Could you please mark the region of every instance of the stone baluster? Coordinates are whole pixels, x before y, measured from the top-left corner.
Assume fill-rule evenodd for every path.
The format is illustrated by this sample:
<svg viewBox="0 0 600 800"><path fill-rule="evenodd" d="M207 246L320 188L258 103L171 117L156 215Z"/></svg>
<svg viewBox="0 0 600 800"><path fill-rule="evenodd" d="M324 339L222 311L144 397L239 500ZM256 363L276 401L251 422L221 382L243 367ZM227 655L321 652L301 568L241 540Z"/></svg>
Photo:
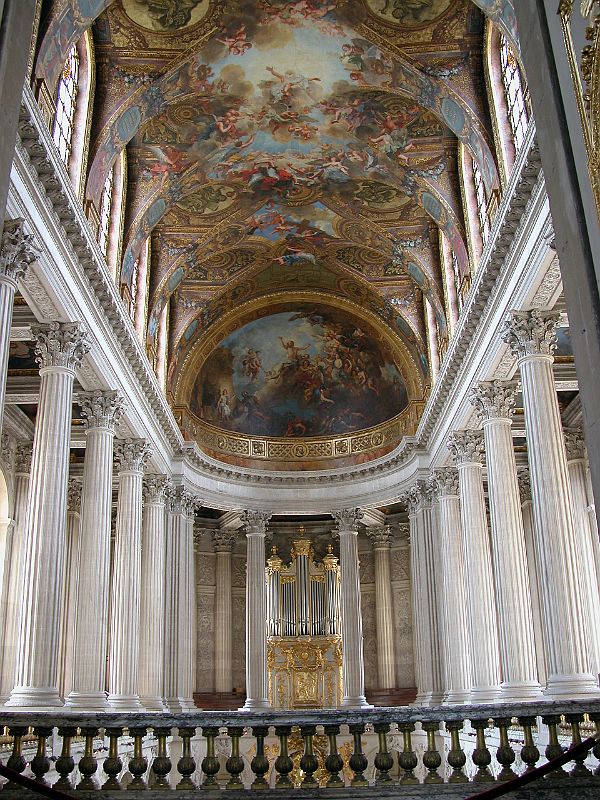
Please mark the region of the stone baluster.
<svg viewBox="0 0 600 800"><path fill-rule="evenodd" d="M143 480L142 560L141 567L139 679L139 689L141 705L148 711L163 711L165 707L163 701L164 636L164 626L156 622L164 620L165 599L166 513L166 496L172 486L166 475L147 474Z"/></svg>
<svg viewBox="0 0 600 800"><path fill-rule="evenodd" d="M413 633L415 645L415 666L418 694L415 702L420 705L439 705L443 699L443 654L441 645L442 625L439 614L440 554L436 518L437 514L433 507L434 496L431 485L424 481L418 481L412 488L406 498L409 512L411 555L411 581L413 616Z"/></svg>
<svg viewBox="0 0 600 800"><path fill-rule="evenodd" d="M476 409L484 431L492 539L492 551L498 612L501 672L502 676L501 699L506 702L541 698L541 690L537 674L530 591L524 530L511 429L512 425L511 417L514 409L516 384L502 381L482 382L472 390L470 398Z"/></svg>
<svg viewBox="0 0 600 800"><path fill-rule="evenodd" d="M272 512L260 511L247 511L244 516L247 544L246 607L246 700L243 711L269 708L266 655L267 619L265 569L266 558L265 547L266 526Z"/></svg>
<svg viewBox="0 0 600 800"><path fill-rule="evenodd" d="M517 473L524 530L524 538L527 557L527 564L531 601L537 672L540 684L545 687L547 680L547 669L545 652L544 633L542 618L541 591L539 581L538 563L539 559L536 553L535 544L533 513L529 472L528 468L520 468Z"/></svg>
<svg viewBox="0 0 600 800"><path fill-rule="evenodd" d="M142 484L144 469L152 451L144 439L126 439L115 442L115 459L117 463L119 479L111 607L109 691L108 703L111 709L122 711L135 711L141 709L138 678L140 627L141 563L142 505Z"/></svg>
<svg viewBox="0 0 600 800"><path fill-rule="evenodd" d="M380 689L388 689L396 687L396 670L394 640L394 622L392 598L390 556L391 544L393 538L389 526L370 526L365 529L373 547L375 582L378 681Z"/></svg>
<svg viewBox="0 0 600 800"><path fill-rule="evenodd" d="M66 548L64 598L62 613L61 646L59 662L59 685L61 697L67 698L72 689L73 679L73 669L76 637L74 635L77 614L81 544L80 530L81 514L82 480L78 478L70 478L68 486L67 506Z"/></svg>
<svg viewBox="0 0 600 800"><path fill-rule="evenodd" d="M358 550L358 523L362 515L359 509L344 509L331 512L337 524L340 540L340 599L343 666L343 707L356 707L367 706L364 688L364 666L362 622Z"/></svg>
<svg viewBox="0 0 600 800"><path fill-rule="evenodd" d="M231 556L236 534L234 530L224 528L213 530L213 540L216 557L215 572L216 595L215 600L215 691L230 693L233 687L232 670L232 609L231 592L232 584L231 571L232 567Z"/></svg>
<svg viewBox="0 0 600 800"><path fill-rule="evenodd" d="M487 703L496 701L500 695L500 671L497 614L494 592L494 583L483 484L483 435L481 431L466 430L453 433L448 444L458 467L461 510L461 522L469 619L469 638L471 645L471 661L472 677L471 702Z"/></svg>
<svg viewBox="0 0 600 800"><path fill-rule="evenodd" d="M593 537L597 534L591 529L588 511L587 460L582 429L566 429L564 433L567 459L567 467L572 505L571 507L578 553L577 557L585 623L587 627L586 635L592 662L593 675L597 677L600 672L600 593L596 569Z"/></svg>
<svg viewBox="0 0 600 800"><path fill-rule="evenodd" d="M67 489L73 384L76 367L88 350L83 327L78 323L53 323L31 326L36 340L37 359L40 366L40 394L34 437L26 530L26 561L24 581L23 608L19 637L16 683L7 705L48 708L61 705L58 689L58 661L64 570Z"/></svg>
<svg viewBox="0 0 600 800"><path fill-rule="evenodd" d="M195 649L194 610L196 595L194 561L193 523L197 499L182 486L176 486L168 499L166 565L165 640L164 681L166 705L171 712L194 710L192 695L195 671Z"/></svg>
<svg viewBox="0 0 600 800"><path fill-rule="evenodd" d="M586 639L584 616L585 610L581 595L576 539L570 506L571 502L564 440L552 369L558 313L535 309L531 311L513 311L503 333L503 339L508 342L517 360L521 378L534 518L534 527L542 600L548 670L548 683L544 694L551 698L576 698L599 694L597 682L593 675L589 649Z"/></svg>
<svg viewBox="0 0 600 800"><path fill-rule="evenodd" d="M471 682L471 659L464 559L461 525L458 471L453 466L435 470L434 479L438 490L440 522L440 545L443 556L440 560L442 577L444 616L445 692L444 702L451 704L469 703Z"/></svg>
<svg viewBox="0 0 600 800"><path fill-rule="evenodd" d="M2 426L10 343L10 331L12 322L14 298L19 280L23 278L29 266L36 258L38 251L33 242L33 235L24 233L24 219L19 218L11 220L6 220L0 242L0 430Z"/></svg>
<svg viewBox="0 0 600 800"><path fill-rule="evenodd" d="M86 429L86 447L83 476L80 530L80 557L78 561L78 579L77 608L73 631L68 634L74 638L72 682L66 705L71 708L99 711L106 711L106 633L109 621L108 613L113 461L113 445L115 425L123 413L123 399L116 391L95 391L78 394L77 401L81 407Z"/></svg>
<svg viewBox="0 0 600 800"><path fill-rule="evenodd" d="M25 544L26 524L32 453L32 442L19 441L16 445L14 464L14 493L13 516L14 522L8 579L2 645L0 658L1 664L0 703L6 702L15 683L17 656L17 645L23 599L23 583L26 555Z"/></svg>

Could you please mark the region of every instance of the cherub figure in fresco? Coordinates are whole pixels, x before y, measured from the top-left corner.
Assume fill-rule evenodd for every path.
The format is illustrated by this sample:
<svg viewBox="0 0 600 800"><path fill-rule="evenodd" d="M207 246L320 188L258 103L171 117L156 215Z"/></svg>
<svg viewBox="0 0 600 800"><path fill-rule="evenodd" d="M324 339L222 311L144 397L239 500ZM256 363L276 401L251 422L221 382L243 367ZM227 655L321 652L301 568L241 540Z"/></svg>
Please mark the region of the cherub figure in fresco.
<svg viewBox="0 0 600 800"><path fill-rule="evenodd" d="M252 47L252 42L248 41L245 26L243 23L238 29L228 36L216 40L223 44L228 48L230 55L243 55L246 51Z"/></svg>
<svg viewBox="0 0 600 800"><path fill-rule="evenodd" d="M235 140L239 140L243 134L237 126L237 122L241 119L242 115L239 110L232 108L225 112L221 117L211 114L215 122L216 130L223 136L219 137L227 141Z"/></svg>
<svg viewBox="0 0 600 800"><path fill-rule="evenodd" d="M186 152L177 149L167 145L159 146L150 146L149 148L157 157L159 161L152 164L149 169L150 174L153 176L161 175L163 180L166 180L170 175L182 173L190 163Z"/></svg>
<svg viewBox="0 0 600 800"><path fill-rule="evenodd" d="M183 28L190 23L192 12L203 0L136 0L136 4L144 6L147 10L149 15L154 22L157 29L161 29L173 31Z"/></svg>
<svg viewBox="0 0 600 800"><path fill-rule="evenodd" d="M309 125L306 123L296 125L290 125L287 130L292 134L294 138L302 139L303 141L307 141L311 140L314 134L318 132L318 127Z"/></svg>
<svg viewBox="0 0 600 800"><path fill-rule="evenodd" d="M379 136L369 138L373 144L382 144L383 148L387 155L396 155L400 152L404 152L413 148L413 144L409 137L407 128L403 126L401 119L394 119L388 112L381 123L383 130Z"/></svg>
<svg viewBox="0 0 600 800"><path fill-rule="evenodd" d="M257 351L252 348L248 348L246 353L242 361L242 365L244 373L252 382L256 381L262 367L262 361L259 355L261 351Z"/></svg>

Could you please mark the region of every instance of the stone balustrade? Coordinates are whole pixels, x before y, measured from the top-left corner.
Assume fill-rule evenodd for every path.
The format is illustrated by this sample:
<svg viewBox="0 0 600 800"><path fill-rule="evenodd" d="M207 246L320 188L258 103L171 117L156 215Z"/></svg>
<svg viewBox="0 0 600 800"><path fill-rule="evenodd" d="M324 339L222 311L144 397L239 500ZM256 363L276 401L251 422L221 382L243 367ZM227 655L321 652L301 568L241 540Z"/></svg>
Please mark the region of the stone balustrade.
<svg viewBox="0 0 600 800"><path fill-rule="evenodd" d="M82 790L207 789L212 791L258 789L342 790L338 797L350 795L360 786L360 796L473 796L487 787L510 780L554 758L588 737L598 737L593 749L537 783L531 797L540 797L558 782L563 796L594 797L600 786L600 701L546 702L432 708L410 707L332 711L276 712L107 713L102 714L5 712L0 717L6 735L0 738L0 757L7 767L63 790ZM19 788L8 782L1 791Z"/></svg>

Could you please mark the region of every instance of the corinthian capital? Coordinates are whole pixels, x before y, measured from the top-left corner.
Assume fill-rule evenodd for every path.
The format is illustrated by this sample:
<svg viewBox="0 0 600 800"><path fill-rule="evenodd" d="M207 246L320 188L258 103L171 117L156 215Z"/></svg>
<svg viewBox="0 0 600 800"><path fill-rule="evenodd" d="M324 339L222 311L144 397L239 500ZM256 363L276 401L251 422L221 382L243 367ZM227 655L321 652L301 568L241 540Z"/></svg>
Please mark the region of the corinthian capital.
<svg viewBox="0 0 600 800"><path fill-rule="evenodd" d="M66 323L51 322L47 324L32 325L31 329L36 341L36 360L40 368L51 367L61 367L73 369L80 364L83 357L91 348L86 340L87 330L80 322Z"/></svg>
<svg viewBox="0 0 600 800"><path fill-rule="evenodd" d="M580 428L564 428L564 436L567 456L567 460L572 461L570 460L584 459L586 455L586 447L582 429Z"/></svg>
<svg viewBox="0 0 600 800"><path fill-rule="evenodd" d="M36 260L39 250L33 241L33 235L24 233L24 222L22 218L5 221L0 247L0 276L5 276L15 282L24 276L30 264Z"/></svg>
<svg viewBox="0 0 600 800"><path fill-rule="evenodd" d="M509 344L514 356L518 358L533 355L552 355L556 345L556 327L561 315L557 312L538 309L527 311L513 311L505 324L502 334L502 339Z"/></svg>
<svg viewBox="0 0 600 800"><path fill-rule="evenodd" d="M345 509L335 510L331 512L334 519L338 527L338 532L347 531L357 531L359 522L362 517L362 511L358 508L353 508L351 509Z"/></svg>
<svg viewBox="0 0 600 800"><path fill-rule="evenodd" d="M231 552L236 538L236 531L232 529L214 529L212 532L215 552Z"/></svg>
<svg viewBox="0 0 600 800"><path fill-rule="evenodd" d="M261 510L247 510L242 516L242 520L245 526L247 535L265 535L267 524L272 515L273 512Z"/></svg>
<svg viewBox="0 0 600 800"><path fill-rule="evenodd" d="M76 401L81 407L86 429L102 428L113 431L116 423L123 414L124 404L123 397L116 391L107 391L95 390L88 392L78 393Z"/></svg>
<svg viewBox="0 0 600 800"><path fill-rule="evenodd" d="M167 475L148 474L143 477L143 500L144 504L165 504L168 491L172 488L172 484Z"/></svg>
<svg viewBox="0 0 600 800"><path fill-rule="evenodd" d="M181 485L171 487L168 491L169 510L174 514L186 516L189 519L193 518L197 508L202 505L202 501L197 496Z"/></svg>
<svg viewBox="0 0 600 800"><path fill-rule="evenodd" d="M483 464L484 460L484 447L483 432L478 430L464 430L452 432L447 445L453 456L457 464L463 464L474 463Z"/></svg>
<svg viewBox="0 0 600 800"><path fill-rule="evenodd" d="M438 493L440 497L451 497L459 495L459 487L458 470L454 467L437 468L434 472L434 479L436 482L438 489Z"/></svg>
<svg viewBox="0 0 600 800"><path fill-rule="evenodd" d="M115 459L119 472L125 472L130 471L139 472L143 472L148 460L152 454L152 450L148 444L144 439L136 439L128 438L116 442L114 451Z"/></svg>
<svg viewBox="0 0 600 800"><path fill-rule="evenodd" d="M393 537L390 526L386 525L381 526L370 526L365 528L365 532L368 538L369 538L374 549L378 549L389 548L393 542Z"/></svg>
<svg viewBox="0 0 600 800"><path fill-rule="evenodd" d="M515 404L516 382L495 380L490 382L482 382L472 388L468 398L474 407L481 422L493 419L508 419L512 416Z"/></svg>
<svg viewBox="0 0 600 800"><path fill-rule="evenodd" d="M31 441L17 441L15 449L15 472L18 474L24 474L28 475L31 471L31 467L33 444Z"/></svg>

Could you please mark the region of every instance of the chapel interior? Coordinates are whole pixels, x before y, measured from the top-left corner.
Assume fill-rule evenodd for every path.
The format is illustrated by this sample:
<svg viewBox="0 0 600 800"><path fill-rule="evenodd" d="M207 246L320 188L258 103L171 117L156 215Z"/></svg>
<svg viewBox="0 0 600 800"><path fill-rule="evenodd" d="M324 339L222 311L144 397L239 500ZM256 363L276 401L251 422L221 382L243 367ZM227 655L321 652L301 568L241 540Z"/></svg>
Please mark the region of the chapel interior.
<svg viewBox="0 0 600 800"><path fill-rule="evenodd" d="M4 111L0 164L0 734L0 766L61 789L82 788L123 788L284 788L476 782L510 780L590 736L589 753L565 772L564 796L594 797L600 773L600 543L594 497L600 490L600 124L600 2L585 0L3 0L0 4L0 106Z"/></svg>

